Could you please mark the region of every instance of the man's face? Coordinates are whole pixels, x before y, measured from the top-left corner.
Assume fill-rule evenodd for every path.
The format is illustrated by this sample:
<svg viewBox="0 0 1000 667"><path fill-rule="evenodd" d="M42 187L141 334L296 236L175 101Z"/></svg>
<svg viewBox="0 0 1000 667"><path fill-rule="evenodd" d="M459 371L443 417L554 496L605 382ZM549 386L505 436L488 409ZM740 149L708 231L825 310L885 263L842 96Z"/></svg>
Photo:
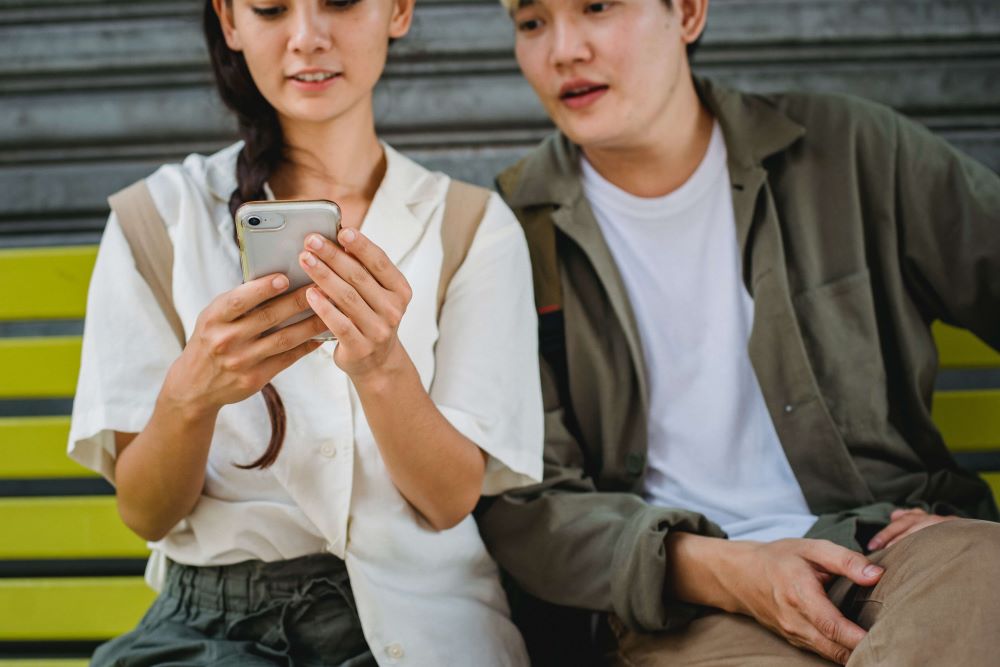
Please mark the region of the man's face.
<svg viewBox="0 0 1000 667"><path fill-rule="evenodd" d="M667 8L663 0L611 0L605 3L586 0L528 0L512 14L516 32L516 56L521 69L556 125L574 142L586 148L619 148L641 143L652 127L661 124L677 85L689 72L679 10Z"/></svg>

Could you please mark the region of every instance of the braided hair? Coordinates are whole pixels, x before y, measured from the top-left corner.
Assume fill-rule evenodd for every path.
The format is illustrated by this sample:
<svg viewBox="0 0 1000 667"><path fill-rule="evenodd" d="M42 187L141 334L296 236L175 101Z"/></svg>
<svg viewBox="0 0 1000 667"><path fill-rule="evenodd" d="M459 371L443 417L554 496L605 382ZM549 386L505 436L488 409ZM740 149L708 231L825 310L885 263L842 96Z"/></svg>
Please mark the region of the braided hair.
<svg viewBox="0 0 1000 667"><path fill-rule="evenodd" d="M266 199L264 185L281 161L284 154L284 145L281 127L275 110L260 92L252 78L242 53L230 49L226 43L219 18L214 9L212 0L206 0L203 15L203 29L216 84L222 101L237 117L238 133L244 144L238 156L236 167L237 185L230 197L228 204L231 216L246 201ZM282 447L286 430L286 413L281 399L273 384L268 383L261 390L270 417L271 433L267 448L259 458L248 464L237 464L239 468L249 469L256 468L265 469L274 463ZM238 237L234 226L234 242L238 244Z"/></svg>

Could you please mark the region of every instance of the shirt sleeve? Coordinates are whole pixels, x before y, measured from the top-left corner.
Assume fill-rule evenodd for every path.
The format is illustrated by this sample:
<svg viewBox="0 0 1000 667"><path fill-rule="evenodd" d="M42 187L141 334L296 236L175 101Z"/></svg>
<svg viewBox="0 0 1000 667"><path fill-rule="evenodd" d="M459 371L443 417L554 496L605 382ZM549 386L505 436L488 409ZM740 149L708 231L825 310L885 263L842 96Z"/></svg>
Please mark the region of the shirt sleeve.
<svg viewBox="0 0 1000 667"><path fill-rule="evenodd" d="M537 327L528 248L519 224L499 196L492 195L466 259L449 284L439 318L439 336L435 350L435 373L429 394L444 416L461 432L489 455L482 494L493 495L539 481L542 475L543 418L537 351Z"/></svg>
<svg viewBox="0 0 1000 667"><path fill-rule="evenodd" d="M84 466L99 473L114 484L114 431L138 433L143 429L152 415L156 400L169 366L180 353L181 348L146 281L137 271L130 247L113 212L105 228L89 287L79 377L74 401L68 448L69 456Z"/></svg>

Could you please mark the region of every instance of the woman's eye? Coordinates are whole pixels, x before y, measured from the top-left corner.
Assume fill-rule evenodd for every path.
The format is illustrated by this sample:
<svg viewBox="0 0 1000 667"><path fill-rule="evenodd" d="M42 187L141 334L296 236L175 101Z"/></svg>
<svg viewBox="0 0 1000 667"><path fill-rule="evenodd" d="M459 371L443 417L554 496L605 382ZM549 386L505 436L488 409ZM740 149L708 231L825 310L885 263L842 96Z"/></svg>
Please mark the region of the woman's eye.
<svg viewBox="0 0 1000 667"><path fill-rule="evenodd" d="M606 2L595 2L593 3L588 3L586 11L589 13L600 13L606 11L610 7L610 3Z"/></svg>
<svg viewBox="0 0 1000 667"><path fill-rule="evenodd" d="M528 20L518 21L517 24L517 30L523 32L528 32L533 31L539 28L542 23L537 19L526 19Z"/></svg>
<svg viewBox="0 0 1000 667"><path fill-rule="evenodd" d="M257 15L266 18L273 18L278 16L285 11L285 8L281 6L273 6L261 7L253 6L252 11Z"/></svg>
<svg viewBox="0 0 1000 667"><path fill-rule="evenodd" d="M327 5L334 8L339 9L345 9L357 4L361 0L327 0Z"/></svg>

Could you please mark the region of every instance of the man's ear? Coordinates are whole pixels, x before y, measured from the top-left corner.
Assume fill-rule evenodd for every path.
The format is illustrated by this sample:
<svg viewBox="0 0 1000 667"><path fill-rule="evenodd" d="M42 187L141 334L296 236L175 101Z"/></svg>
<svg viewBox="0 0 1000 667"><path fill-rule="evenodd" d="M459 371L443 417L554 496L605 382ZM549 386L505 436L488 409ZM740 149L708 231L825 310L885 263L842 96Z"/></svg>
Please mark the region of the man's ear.
<svg viewBox="0 0 1000 667"><path fill-rule="evenodd" d="M682 38L686 45L694 42L701 36L706 24L709 0L674 0L675 10L679 17Z"/></svg>
<svg viewBox="0 0 1000 667"><path fill-rule="evenodd" d="M412 23L415 4L415 0L393 0L392 14L389 27L389 37L392 39L397 39L405 36L408 32Z"/></svg>
<svg viewBox="0 0 1000 667"><path fill-rule="evenodd" d="M220 22L220 24L227 46L234 51L242 51L242 43L233 21L233 13L231 0L212 0L213 8Z"/></svg>

